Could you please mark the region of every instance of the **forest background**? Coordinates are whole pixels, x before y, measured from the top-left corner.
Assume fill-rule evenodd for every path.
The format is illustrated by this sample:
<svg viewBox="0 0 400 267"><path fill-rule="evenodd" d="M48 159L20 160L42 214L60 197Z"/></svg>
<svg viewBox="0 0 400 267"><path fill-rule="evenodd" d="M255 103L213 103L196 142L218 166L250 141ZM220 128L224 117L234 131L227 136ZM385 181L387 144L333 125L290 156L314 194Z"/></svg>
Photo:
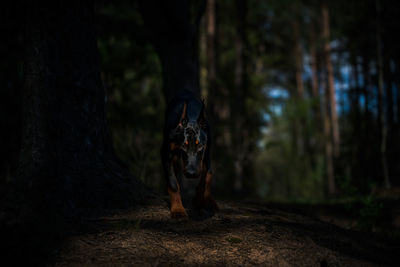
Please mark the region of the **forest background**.
<svg viewBox="0 0 400 267"><path fill-rule="evenodd" d="M400 186L400 58L398 33L400 28L397 22L400 6L399 1L389 0L303 1L207 0L207 6L190 6L192 13L202 15L195 31L197 40L201 94L205 100L213 129L213 147L214 191L217 199L251 199L287 202L315 202L357 200L370 201L379 194L389 196ZM166 101L163 95L163 72L161 62L137 1L103 1L96 5L95 21L102 79L106 97L106 115L116 153L127 166L131 173L156 192L166 193L159 153L162 140L163 117ZM0 68L0 107L2 151L0 165L0 182L5 183L13 179L17 170L22 137L22 123L24 71L24 43L22 15L13 7L2 16L7 23L1 24L7 36L0 44L1 57ZM166 31L172 36L177 29L171 28Z"/></svg>

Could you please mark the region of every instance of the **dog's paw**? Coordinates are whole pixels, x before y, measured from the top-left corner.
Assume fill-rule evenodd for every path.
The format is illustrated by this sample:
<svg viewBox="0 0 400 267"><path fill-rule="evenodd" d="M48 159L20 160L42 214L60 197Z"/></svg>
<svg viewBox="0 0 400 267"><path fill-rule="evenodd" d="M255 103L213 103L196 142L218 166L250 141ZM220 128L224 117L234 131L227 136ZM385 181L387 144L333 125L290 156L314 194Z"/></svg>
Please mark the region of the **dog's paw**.
<svg viewBox="0 0 400 267"><path fill-rule="evenodd" d="M186 210L182 207L180 208L175 208L170 210L171 219L172 218L187 218L188 216Z"/></svg>
<svg viewBox="0 0 400 267"><path fill-rule="evenodd" d="M204 198L203 207L204 209L216 212L217 211L219 211L219 208L215 200L210 196L206 198Z"/></svg>
<svg viewBox="0 0 400 267"><path fill-rule="evenodd" d="M219 210L218 206L216 202L211 195L207 197L196 197L193 202L195 209L199 210L201 209L209 211L215 212Z"/></svg>

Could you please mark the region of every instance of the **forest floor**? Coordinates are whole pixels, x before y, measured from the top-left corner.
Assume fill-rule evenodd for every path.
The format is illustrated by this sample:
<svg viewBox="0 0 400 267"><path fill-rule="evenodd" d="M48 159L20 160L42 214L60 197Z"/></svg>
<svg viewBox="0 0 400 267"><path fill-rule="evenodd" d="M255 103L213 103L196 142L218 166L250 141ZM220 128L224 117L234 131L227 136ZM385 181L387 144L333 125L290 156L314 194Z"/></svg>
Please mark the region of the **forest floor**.
<svg viewBox="0 0 400 267"><path fill-rule="evenodd" d="M188 219L171 219L167 205L163 200L134 210L121 212L111 216L85 220L85 230L69 236L56 251L50 263L51 266L397 266L400 261L400 248L398 239L384 238L375 234L349 230L308 216L292 210L288 211L281 207L266 204L248 203L219 202L220 211L213 217L199 221Z"/></svg>

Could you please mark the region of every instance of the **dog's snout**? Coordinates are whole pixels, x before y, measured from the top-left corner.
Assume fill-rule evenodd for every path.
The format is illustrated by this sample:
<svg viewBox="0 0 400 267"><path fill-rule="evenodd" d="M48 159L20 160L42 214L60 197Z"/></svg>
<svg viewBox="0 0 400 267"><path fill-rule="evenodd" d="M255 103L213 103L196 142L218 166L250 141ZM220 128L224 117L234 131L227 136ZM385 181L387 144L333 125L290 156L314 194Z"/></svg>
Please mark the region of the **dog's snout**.
<svg viewBox="0 0 400 267"><path fill-rule="evenodd" d="M187 170L186 168L185 176L188 178L196 178L198 177L198 173L195 167L193 166L188 166Z"/></svg>

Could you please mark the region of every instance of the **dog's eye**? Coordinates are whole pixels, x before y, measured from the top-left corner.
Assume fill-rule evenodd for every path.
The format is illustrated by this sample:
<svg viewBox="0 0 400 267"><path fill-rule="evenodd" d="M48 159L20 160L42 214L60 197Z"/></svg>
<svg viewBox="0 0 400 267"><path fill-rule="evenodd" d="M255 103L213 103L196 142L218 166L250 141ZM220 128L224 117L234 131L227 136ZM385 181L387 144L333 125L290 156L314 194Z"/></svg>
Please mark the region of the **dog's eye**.
<svg viewBox="0 0 400 267"><path fill-rule="evenodd" d="M197 140L195 142L197 146L199 144L199 140Z"/></svg>
<svg viewBox="0 0 400 267"><path fill-rule="evenodd" d="M184 143L186 145L188 145L188 141L186 139Z"/></svg>

